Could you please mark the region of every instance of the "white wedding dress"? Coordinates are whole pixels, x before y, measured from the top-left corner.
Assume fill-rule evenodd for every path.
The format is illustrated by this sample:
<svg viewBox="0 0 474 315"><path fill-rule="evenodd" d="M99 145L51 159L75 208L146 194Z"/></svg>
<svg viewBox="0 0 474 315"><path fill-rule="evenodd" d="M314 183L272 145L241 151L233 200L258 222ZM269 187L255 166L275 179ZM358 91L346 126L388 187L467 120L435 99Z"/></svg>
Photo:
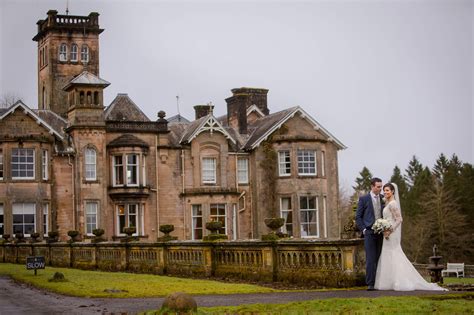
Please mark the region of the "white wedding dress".
<svg viewBox="0 0 474 315"><path fill-rule="evenodd" d="M399 205L396 200L392 200L383 208L383 218L389 220L392 226L393 231L390 235L388 239L384 239L381 253L377 267L375 285L375 289L382 290L409 291L418 290L447 290L434 283L427 282L417 271L405 255L401 247L401 226L402 218Z"/></svg>

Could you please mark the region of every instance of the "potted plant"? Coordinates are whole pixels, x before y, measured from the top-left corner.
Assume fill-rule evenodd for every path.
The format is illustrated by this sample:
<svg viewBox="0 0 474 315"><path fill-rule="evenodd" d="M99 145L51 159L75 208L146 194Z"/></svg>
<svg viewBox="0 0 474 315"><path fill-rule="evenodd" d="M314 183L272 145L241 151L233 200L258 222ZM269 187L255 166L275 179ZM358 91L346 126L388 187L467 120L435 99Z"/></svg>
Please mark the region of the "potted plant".
<svg viewBox="0 0 474 315"><path fill-rule="evenodd" d="M10 234L4 234L2 235L2 239L0 239L1 244L2 243L5 243L10 241Z"/></svg>
<svg viewBox="0 0 474 315"><path fill-rule="evenodd" d="M123 242L127 242L131 241L138 240L138 238L133 236L132 236L135 232L136 234L136 227L130 226L132 227L125 227L123 230L123 231L127 236L124 238L120 240Z"/></svg>

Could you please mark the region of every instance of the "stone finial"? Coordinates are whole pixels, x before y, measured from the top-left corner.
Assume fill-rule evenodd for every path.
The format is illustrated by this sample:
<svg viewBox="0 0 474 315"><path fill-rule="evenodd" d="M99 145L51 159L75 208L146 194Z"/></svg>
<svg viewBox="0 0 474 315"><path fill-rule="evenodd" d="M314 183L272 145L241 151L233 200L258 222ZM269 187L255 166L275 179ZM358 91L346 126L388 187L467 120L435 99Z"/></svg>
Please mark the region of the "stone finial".
<svg viewBox="0 0 474 315"><path fill-rule="evenodd" d="M158 117L161 119L163 119L167 116L166 115L165 111L160 110L158 113Z"/></svg>

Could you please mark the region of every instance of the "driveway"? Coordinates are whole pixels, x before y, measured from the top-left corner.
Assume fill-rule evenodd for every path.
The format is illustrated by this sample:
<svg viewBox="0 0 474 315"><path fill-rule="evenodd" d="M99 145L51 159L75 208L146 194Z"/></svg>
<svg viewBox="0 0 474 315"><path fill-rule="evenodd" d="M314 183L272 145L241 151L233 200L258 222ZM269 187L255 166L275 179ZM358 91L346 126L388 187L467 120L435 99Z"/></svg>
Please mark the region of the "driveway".
<svg viewBox="0 0 474 315"><path fill-rule="evenodd" d="M14 281L7 277L0 277L0 315L6 314L10 315L55 314L114 314L129 315L148 310L159 309L165 298L128 298L124 299L112 298L83 298L66 296L48 292ZM432 294L445 294L450 292L436 291L420 291L408 292L386 291L344 290L317 291L251 294L217 295L208 295L194 296L199 307L216 306L230 306L259 303L282 303L318 299L393 296L400 296Z"/></svg>

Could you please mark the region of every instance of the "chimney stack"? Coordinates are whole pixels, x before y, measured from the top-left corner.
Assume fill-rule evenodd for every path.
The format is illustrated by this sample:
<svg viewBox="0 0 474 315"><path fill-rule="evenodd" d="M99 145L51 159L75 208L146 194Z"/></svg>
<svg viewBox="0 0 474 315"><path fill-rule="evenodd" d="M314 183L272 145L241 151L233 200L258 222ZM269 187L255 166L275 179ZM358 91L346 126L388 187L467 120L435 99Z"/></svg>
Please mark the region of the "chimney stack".
<svg viewBox="0 0 474 315"><path fill-rule="evenodd" d="M209 104L203 105L196 105L194 106L195 112L195 118L196 120L203 117L213 113L214 105L213 106L210 102Z"/></svg>
<svg viewBox="0 0 474 315"><path fill-rule="evenodd" d="M243 87L241 88L237 88L230 90L234 95L226 99L227 105L227 113L228 125L235 128L238 128L240 134L247 134L247 109L253 105L256 105L265 115L269 114L267 103L267 97L268 89L254 88Z"/></svg>

